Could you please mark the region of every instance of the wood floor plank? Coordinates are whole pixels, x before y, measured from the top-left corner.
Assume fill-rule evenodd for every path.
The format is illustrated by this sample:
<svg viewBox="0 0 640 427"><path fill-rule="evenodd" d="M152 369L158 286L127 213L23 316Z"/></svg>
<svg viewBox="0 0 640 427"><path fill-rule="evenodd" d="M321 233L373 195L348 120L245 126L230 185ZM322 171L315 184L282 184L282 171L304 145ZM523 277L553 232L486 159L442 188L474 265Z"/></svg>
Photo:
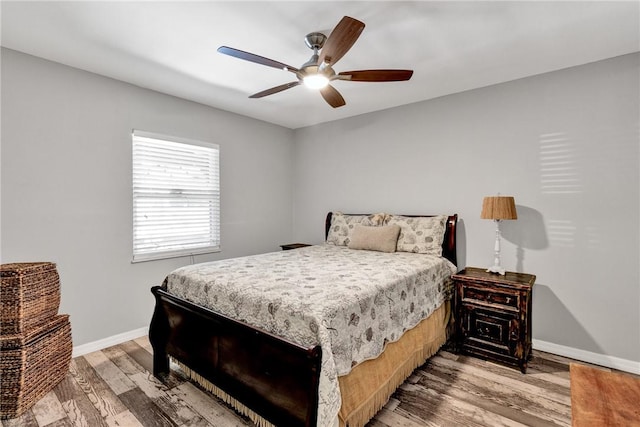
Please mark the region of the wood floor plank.
<svg viewBox="0 0 640 427"><path fill-rule="evenodd" d="M128 409L118 397L101 378L83 357L78 357L73 359L70 365L70 373L81 389L87 396L91 402L103 418L116 415Z"/></svg>
<svg viewBox="0 0 640 427"><path fill-rule="evenodd" d="M101 351L94 352L84 355L85 360L91 365L98 374L109 386L116 395L123 393L132 389L137 385L121 370Z"/></svg>
<svg viewBox="0 0 640 427"><path fill-rule="evenodd" d="M530 406L526 400L519 400L514 396L495 393L490 390L479 388L467 381L453 381L449 378L436 375L432 372L421 371L423 378L419 384L438 393L447 395L458 400L463 401L478 407L529 426L546 427L561 425L562 417L550 416L541 411L536 410L536 405Z"/></svg>
<svg viewBox="0 0 640 427"><path fill-rule="evenodd" d="M117 345L102 350L102 353L124 374L128 377L137 373L146 371L143 366L142 366L129 356L123 348Z"/></svg>
<svg viewBox="0 0 640 427"><path fill-rule="evenodd" d="M468 356L459 356L458 359L447 358L453 361L462 362L466 365L478 367L486 372L493 373L500 377L504 377L508 378L538 387L545 390L549 390L562 395L569 396L569 378L563 379L551 374L539 372L534 369L528 368L526 374L522 374L519 370L503 365Z"/></svg>
<svg viewBox="0 0 640 427"><path fill-rule="evenodd" d="M133 340L135 342L151 354L153 354L153 350L150 342L147 335L140 337Z"/></svg>
<svg viewBox="0 0 640 427"><path fill-rule="evenodd" d="M541 353L543 352L538 353L535 351L533 351L534 356L537 354L541 356L548 362L554 362L561 365L566 366L568 371L570 363L576 363L576 361L572 359L562 356L550 353ZM600 367L595 365L584 362L578 362L587 366L596 367L610 371L612 370L609 368Z"/></svg>
<svg viewBox="0 0 640 427"><path fill-rule="evenodd" d="M482 425L471 419L466 419L456 412L455 408L451 409L443 400L444 397L428 390L425 395L419 396L409 393L401 388L394 393L394 397L400 401L400 404L393 412L409 420L416 420L413 422L430 423L437 426L462 425L466 427L482 427Z"/></svg>
<svg viewBox="0 0 640 427"><path fill-rule="evenodd" d="M391 427L441 427L438 425L425 420L418 419L417 421L406 417L401 414L400 413L383 408L377 415L372 423L368 423L367 427L371 427L371 425L381 425Z"/></svg>
<svg viewBox="0 0 640 427"><path fill-rule="evenodd" d="M366 427L390 427L390 426L377 419L373 419L368 423Z"/></svg>
<svg viewBox="0 0 640 427"><path fill-rule="evenodd" d="M145 371L146 372L138 372L130 376L131 380L135 383L137 387L141 389L149 398L154 399L163 397L167 395L168 388L151 374Z"/></svg>
<svg viewBox="0 0 640 427"><path fill-rule="evenodd" d="M385 404L384 408L391 411L395 410L400 404L401 402L397 399L392 396L391 396L387 403Z"/></svg>
<svg viewBox="0 0 640 427"><path fill-rule="evenodd" d="M450 361L446 364L438 363L438 360L434 359L427 362L427 368L418 370L425 378L421 383L428 387L430 381L436 381L440 378L445 387L457 387L467 392L475 394L502 404L519 408L540 418L556 422L562 425L566 424L564 420L570 419L570 406L548 399L537 389L533 389L538 393L532 393L530 389L522 390L522 386L514 387L515 381L509 385L508 379L495 374L487 373L478 374L476 367L466 365L467 360L463 359L459 362ZM464 372L466 368L472 368L472 370Z"/></svg>
<svg viewBox="0 0 640 427"><path fill-rule="evenodd" d="M34 404L34 405L31 409L36 420L39 426L43 427L65 418L66 418L66 413L54 391L49 391L44 397Z"/></svg>
<svg viewBox="0 0 640 427"><path fill-rule="evenodd" d="M179 425L186 427L192 427L208 425L204 418L192 409L182 400L176 399L175 395L167 395L152 400L171 420L173 420Z"/></svg>
<svg viewBox="0 0 640 427"><path fill-rule="evenodd" d="M165 427L178 426L179 424L173 420L165 413L147 396L139 388L135 388L120 395L120 398L131 412L140 422L144 427Z"/></svg>
<svg viewBox="0 0 640 427"><path fill-rule="evenodd" d="M74 427L74 424L67 418L64 418L57 420L52 423L40 427Z"/></svg>
<svg viewBox="0 0 640 427"><path fill-rule="evenodd" d="M68 418L74 426L83 427L106 427L107 425L100 413L92 403L76 381L74 379L70 373L63 380L54 390L64 409Z"/></svg>
<svg viewBox="0 0 640 427"><path fill-rule="evenodd" d="M438 402L435 414L442 414L456 422L463 420L462 424L467 425L473 424L509 427L523 427L524 424L505 417L500 414L489 411L480 406L471 404L464 400L448 394L439 393L439 391L416 385L405 383L400 388L397 393L402 402L400 407L412 414L420 415L421 408L425 407L427 401L433 401L432 397L436 397ZM425 413L420 417L426 422L432 413ZM410 405L411 410L407 409Z"/></svg>
<svg viewBox="0 0 640 427"><path fill-rule="evenodd" d="M370 424L380 421L383 425L396 426L396 427L403 426L407 423L417 423L420 425L430 427L438 427L442 425L436 417L425 417L428 419L422 419L415 414L410 414L400 407L401 401L392 396L383 408L367 426L370 427Z"/></svg>
<svg viewBox="0 0 640 427"><path fill-rule="evenodd" d="M533 355L531 359L528 363L528 367L532 367L540 371L545 372L550 372L562 376L566 373L568 376L569 370L569 364L561 362L555 360L551 354L534 350L532 353Z"/></svg>
<svg viewBox="0 0 640 427"><path fill-rule="evenodd" d="M177 394L172 390L168 389L165 385L148 372L140 372L131 376L132 381L165 413L172 419L184 426L200 425L204 423L204 419L198 414Z"/></svg>
<svg viewBox="0 0 640 427"><path fill-rule="evenodd" d="M103 350L103 352L123 373L130 377L140 372L153 372L143 365L148 364L146 359L151 355L144 356L139 351L147 352L136 344L132 345L125 343L125 345L118 345ZM172 388L177 386L187 380L186 376L172 367L170 374L163 379L164 383L167 388ZM131 353L127 351L131 349ZM142 365L139 361L143 361Z"/></svg>
<svg viewBox="0 0 640 427"><path fill-rule="evenodd" d="M563 405L570 406L570 396L567 394L561 394L540 386L527 383L524 375L516 379L512 378L507 375L497 375L487 369L477 367L470 363L464 364L446 359L436 355L427 363L437 366L442 366L451 369L455 369L464 374L481 378L488 381L497 382L501 384L531 395L545 398L546 399Z"/></svg>
<svg viewBox="0 0 640 427"><path fill-rule="evenodd" d="M15 418L2 420L3 427L38 427L37 421L32 411L28 410L20 416Z"/></svg>
<svg viewBox="0 0 640 427"><path fill-rule="evenodd" d="M144 427L136 417L128 410L118 414L114 416L110 416L105 419L106 424L110 427Z"/></svg>
<svg viewBox="0 0 640 427"><path fill-rule="evenodd" d="M192 408L196 411L208 422L212 425L218 427L243 427L253 425L250 421L240 416L234 411L210 394L203 391L190 382L186 382L173 389L173 392L182 398Z"/></svg>
<svg viewBox="0 0 640 427"><path fill-rule="evenodd" d="M491 381L481 378L438 366L433 364L429 369L419 370L424 378L418 382L426 387L441 388L442 393L453 393L457 390L477 396L482 400L489 400L503 406L517 408L543 419L553 421L567 419L570 415L568 408L551 401L544 400L541 402L533 396L503 385L499 382Z"/></svg>
<svg viewBox="0 0 640 427"><path fill-rule="evenodd" d="M569 389L570 385L570 379L563 373L557 373L542 371L535 367L530 366L527 370L527 376L541 380L547 383L555 384L555 385L559 386L559 390Z"/></svg>
<svg viewBox="0 0 640 427"><path fill-rule="evenodd" d="M68 418L75 427L86 427L101 426L106 427L106 423L104 422L103 418L94 412L95 416L90 419L86 416L87 412L87 407L81 407L78 401L72 399L62 403L63 408L67 414Z"/></svg>
<svg viewBox="0 0 640 427"><path fill-rule="evenodd" d="M137 361L147 364L144 356L139 353L142 351L150 354L137 343L114 346L105 350L105 357L121 374L126 376L129 383L133 385L130 389L138 387L149 399L151 399L168 418L184 426L197 425L204 423L203 418L192 409L177 395L170 390L170 386L183 383L184 379L173 380L161 382L156 378Z"/></svg>
<svg viewBox="0 0 640 427"><path fill-rule="evenodd" d="M69 372L53 390L56 395L61 403L62 403L77 396L76 391L74 387L74 383L73 378ZM80 392L81 396L85 393Z"/></svg>
<svg viewBox="0 0 640 427"><path fill-rule="evenodd" d="M128 355L147 371L153 372L153 359L152 354L147 351L142 347L134 341L128 341L118 345L121 349L125 351Z"/></svg>

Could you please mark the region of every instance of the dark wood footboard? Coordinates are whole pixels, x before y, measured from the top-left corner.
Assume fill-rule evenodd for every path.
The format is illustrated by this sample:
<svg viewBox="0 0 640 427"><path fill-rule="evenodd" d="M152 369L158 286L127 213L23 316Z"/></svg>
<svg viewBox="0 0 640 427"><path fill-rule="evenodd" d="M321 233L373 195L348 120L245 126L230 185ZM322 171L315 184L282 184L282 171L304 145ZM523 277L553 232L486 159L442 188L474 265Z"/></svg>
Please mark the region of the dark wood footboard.
<svg viewBox="0 0 640 427"><path fill-rule="evenodd" d="M268 421L278 426L315 426L317 417L319 380L321 361L321 346L306 348L290 342L242 322L237 321L171 295L159 286L152 288L156 304L149 332L149 337L154 353L154 375L160 378L169 373L169 355L184 364Z"/></svg>

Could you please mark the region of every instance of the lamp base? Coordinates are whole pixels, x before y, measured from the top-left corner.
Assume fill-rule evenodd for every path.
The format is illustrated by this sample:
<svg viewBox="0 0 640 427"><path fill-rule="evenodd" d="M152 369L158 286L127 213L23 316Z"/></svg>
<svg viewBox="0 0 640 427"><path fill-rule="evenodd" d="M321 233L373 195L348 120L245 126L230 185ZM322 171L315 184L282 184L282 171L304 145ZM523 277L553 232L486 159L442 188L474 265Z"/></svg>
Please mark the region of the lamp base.
<svg viewBox="0 0 640 427"><path fill-rule="evenodd" d="M497 273L495 274L505 275L506 271L504 268L498 265L494 265L486 270L486 272Z"/></svg>

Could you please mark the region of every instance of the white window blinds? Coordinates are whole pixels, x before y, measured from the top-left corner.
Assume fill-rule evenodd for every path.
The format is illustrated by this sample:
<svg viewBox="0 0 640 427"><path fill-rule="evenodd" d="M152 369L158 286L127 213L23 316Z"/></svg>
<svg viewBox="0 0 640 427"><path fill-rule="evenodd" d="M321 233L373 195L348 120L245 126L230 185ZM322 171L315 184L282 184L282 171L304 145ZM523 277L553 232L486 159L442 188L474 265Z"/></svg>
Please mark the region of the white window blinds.
<svg viewBox="0 0 640 427"><path fill-rule="evenodd" d="M135 130L133 134L133 262L219 251L220 241L220 196L219 173L219 147L214 144L163 136Z"/></svg>

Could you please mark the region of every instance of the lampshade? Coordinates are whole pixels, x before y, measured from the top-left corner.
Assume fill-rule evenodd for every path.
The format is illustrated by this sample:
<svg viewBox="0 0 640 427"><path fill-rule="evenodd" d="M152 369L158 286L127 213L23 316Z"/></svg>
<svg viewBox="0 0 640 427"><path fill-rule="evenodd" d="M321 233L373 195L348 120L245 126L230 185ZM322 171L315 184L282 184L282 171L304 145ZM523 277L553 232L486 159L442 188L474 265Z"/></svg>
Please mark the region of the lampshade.
<svg viewBox="0 0 640 427"><path fill-rule="evenodd" d="M481 215L481 219L504 220L513 220L517 219L517 215L514 197L508 196L491 196L483 198L483 205Z"/></svg>

